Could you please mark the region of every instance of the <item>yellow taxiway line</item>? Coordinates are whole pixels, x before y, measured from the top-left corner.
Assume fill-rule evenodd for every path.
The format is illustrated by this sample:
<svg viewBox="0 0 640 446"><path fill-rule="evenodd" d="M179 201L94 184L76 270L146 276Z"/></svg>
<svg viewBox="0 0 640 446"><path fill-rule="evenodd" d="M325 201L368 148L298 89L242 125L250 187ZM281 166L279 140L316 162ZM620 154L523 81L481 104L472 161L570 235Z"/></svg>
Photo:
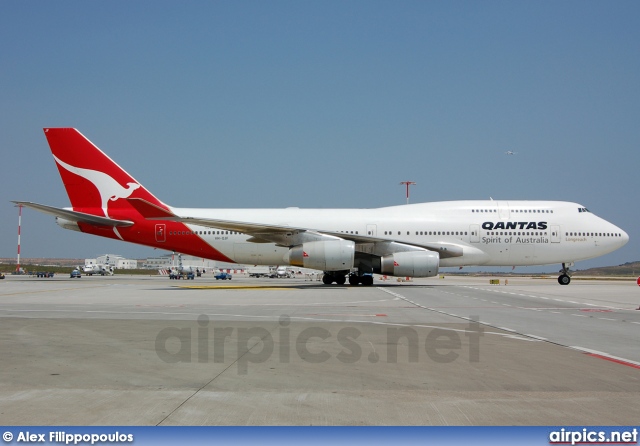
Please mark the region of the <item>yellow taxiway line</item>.
<svg viewBox="0 0 640 446"><path fill-rule="evenodd" d="M277 290L292 290L297 288L293 287L289 288L287 287L264 285L203 285L194 285L190 286L179 286L179 288L190 289L234 289L238 290L245 289L254 289Z"/></svg>

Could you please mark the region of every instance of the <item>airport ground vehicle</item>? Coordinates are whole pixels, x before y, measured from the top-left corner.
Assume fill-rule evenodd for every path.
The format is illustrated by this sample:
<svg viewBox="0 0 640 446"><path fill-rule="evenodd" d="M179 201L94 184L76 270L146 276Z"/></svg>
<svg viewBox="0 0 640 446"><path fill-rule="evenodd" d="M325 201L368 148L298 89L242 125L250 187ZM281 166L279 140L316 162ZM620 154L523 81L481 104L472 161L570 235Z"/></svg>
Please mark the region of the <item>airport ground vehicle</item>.
<svg viewBox="0 0 640 446"><path fill-rule="evenodd" d="M232 275L228 273L224 272L221 271L214 276L216 280L230 280L232 279Z"/></svg>
<svg viewBox="0 0 640 446"><path fill-rule="evenodd" d="M169 273L169 278L175 280L183 279L188 280L194 280L195 276L195 274L191 271L187 271L181 272L177 270L171 270L170 275Z"/></svg>
<svg viewBox="0 0 640 446"><path fill-rule="evenodd" d="M254 266L247 268L247 270L249 277L269 277L271 274L271 270L270 266Z"/></svg>
<svg viewBox="0 0 640 446"><path fill-rule="evenodd" d="M278 278L289 278L293 277L293 273L291 270L284 266L278 266L275 272L275 277Z"/></svg>
<svg viewBox="0 0 640 446"><path fill-rule="evenodd" d="M70 278L81 278L82 276L80 271L76 269L77 270L73 270L70 274Z"/></svg>
<svg viewBox="0 0 640 446"><path fill-rule="evenodd" d="M54 277L54 273L52 272L45 272L37 271L39 272L35 272L34 275L39 278L50 278Z"/></svg>
<svg viewBox="0 0 640 446"><path fill-rule="evenodd" d="M103 276L108 275L114 275L113 267L106 265L88 265L83 267L82 268L82 272L89 276L95 275L99 275ZM80 270L80 267L77 268Z"/></svg>

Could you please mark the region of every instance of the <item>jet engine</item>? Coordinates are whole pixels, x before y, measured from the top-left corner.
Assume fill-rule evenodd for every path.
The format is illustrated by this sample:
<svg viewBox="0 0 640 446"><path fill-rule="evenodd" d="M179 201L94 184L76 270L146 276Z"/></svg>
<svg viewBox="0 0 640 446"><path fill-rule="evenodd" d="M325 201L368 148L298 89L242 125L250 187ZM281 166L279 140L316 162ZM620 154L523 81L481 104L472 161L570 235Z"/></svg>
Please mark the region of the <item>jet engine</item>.
<svg viewBox="0 0 640 446"><path fill-rule="evenodd" d="M56 217L56 223L61 227L65 229L77 231L81 232L81 231L77 223L77 222L64 219L60 217Z"/></svg>
<svg viewBox="0 0 640 446"><path fill-rule="evenodd" d="M352 269L354 264L355 244L353 241L343 240L330 240L328 241L316 241L304 243L291 248L286 259L290 265L326 271L343 271Z"/></svg>
<svg viewBox="0 0 640 446"><path fill-rule="evenodd" d="M394 276L423 277L430 277L438 275L439 261L439 253L431 251L409 251L405 252L399 252L381 257L381 273Z"/></svg>

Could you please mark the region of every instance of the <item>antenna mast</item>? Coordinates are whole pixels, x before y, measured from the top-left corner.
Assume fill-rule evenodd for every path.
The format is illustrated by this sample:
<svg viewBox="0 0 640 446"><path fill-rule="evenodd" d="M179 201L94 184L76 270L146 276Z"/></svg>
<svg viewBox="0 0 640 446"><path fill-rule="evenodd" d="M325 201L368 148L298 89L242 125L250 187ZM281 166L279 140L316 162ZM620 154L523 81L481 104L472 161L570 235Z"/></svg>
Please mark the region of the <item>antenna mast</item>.
<svg viewBox="0 0 640 446"><path fill-rule="evenodd" d="M406 201L408 205L409 203L409 189L410 185L416 185L416 182L410 181L404 181L399 184L401 185L406 185Z"/></svg>

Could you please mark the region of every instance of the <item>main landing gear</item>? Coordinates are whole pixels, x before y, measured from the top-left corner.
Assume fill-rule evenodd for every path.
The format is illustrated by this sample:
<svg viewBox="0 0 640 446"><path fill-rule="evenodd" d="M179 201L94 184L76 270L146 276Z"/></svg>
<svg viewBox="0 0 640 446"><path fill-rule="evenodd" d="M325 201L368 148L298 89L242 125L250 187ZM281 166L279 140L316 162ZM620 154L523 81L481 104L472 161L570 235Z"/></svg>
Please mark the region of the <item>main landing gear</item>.
<svg viewBox="0 0 640 446"><path fill-rule="evenodd" d="M561 275L558 278L558 283L561 285L567 285L571 282L569 267L574 265L573 264L573 263L570 264L562 263L562 268L560 271Z"/></svg>
<svg viewBox="0 0 640 446"><path fill-rule="evenodd" d="M325 272L323 276L322 280L325 285L329 285L335 282L335 283L339 285L343 285L346 283L347 279L346 273L338 272ZM348 276L348 280L350 285L355 286L361 284L365 286L369 286L373 285L373 275L367 274L359 275L355 273L349 273Z"/></svg>
<svg viewBox="0 0 640 446"><path fill-rule="evenodd" d="M349 273L349 281L350 285L356 286L360 284L364 285L365 286L369 286L373 285L373 275L369 274L367 274L359 275L355 273L351 273L350 275Z"/></svg>
<svg viewBox="0 0 640 446"><path fill-rule="evenodd" d="M332 272L325 272L323 276L322 280L325 285L329 285L335 282L335 283L339 285L343 285L346 283L346 279L345 275Z"/></svg>

